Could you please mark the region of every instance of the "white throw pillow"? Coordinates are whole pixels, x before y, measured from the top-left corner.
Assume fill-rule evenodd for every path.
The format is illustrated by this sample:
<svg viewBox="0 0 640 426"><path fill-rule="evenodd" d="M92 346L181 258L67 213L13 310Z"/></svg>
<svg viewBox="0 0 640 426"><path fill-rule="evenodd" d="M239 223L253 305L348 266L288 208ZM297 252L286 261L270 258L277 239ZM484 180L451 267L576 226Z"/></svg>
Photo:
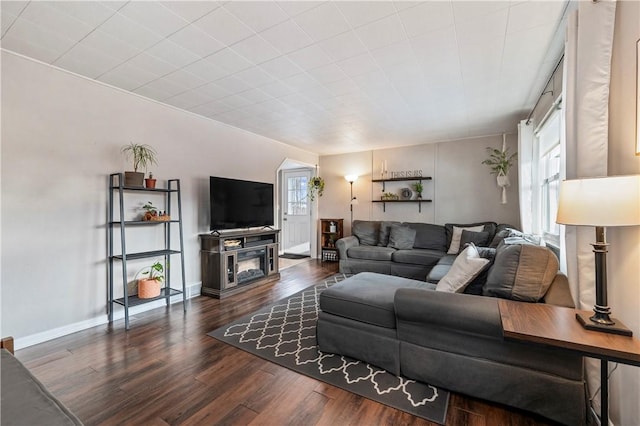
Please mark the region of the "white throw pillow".
<svg viewBox="0 0 640 426"><path fill-rule="evenodd" d="M480 256L477 249L473 243L470 243L468 247L461 252L457 257L447 273L438 283L436 287L436 291L451 292L461 293L482 270L490 261L481 257Z"/></svg>
<svg viewBox="0 0 640 426"><path fill-rule="evenodd" d="M474 232L480 232L484 230L484 225L478 225L480 226L468 227L459 227L453 226L452 237L450 245L447 254L457 254L460 250L460 242L463 230Z"/></svg>

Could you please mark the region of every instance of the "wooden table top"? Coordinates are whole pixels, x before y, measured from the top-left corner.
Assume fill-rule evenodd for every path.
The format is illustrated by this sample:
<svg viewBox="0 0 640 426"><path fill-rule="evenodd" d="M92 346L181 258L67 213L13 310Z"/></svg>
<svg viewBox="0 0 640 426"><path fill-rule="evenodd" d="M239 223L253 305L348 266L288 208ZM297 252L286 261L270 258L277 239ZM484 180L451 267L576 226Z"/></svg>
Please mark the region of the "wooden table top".
<svg viewBox="0 0 640 426"><path fill-rule="evenodd" d="M609 360L637 366L640 366L640 342L637 338L584 329L575 317L576 312L590 313L590 312L539 303L526 303L501 299L498 302L502 322L504 338L539 344L571 350L581 353L585 356Z"/></svg>

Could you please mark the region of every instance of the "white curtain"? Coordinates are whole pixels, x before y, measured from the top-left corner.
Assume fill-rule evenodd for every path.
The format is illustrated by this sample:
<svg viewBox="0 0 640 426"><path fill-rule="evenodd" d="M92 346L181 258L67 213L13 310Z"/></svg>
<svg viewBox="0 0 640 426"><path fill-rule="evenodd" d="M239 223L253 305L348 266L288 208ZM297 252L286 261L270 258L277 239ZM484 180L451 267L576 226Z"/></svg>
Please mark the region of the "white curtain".
<svg viewBox="0 0 640 426"><path fill-rule="evenodd" d="M534 219L533 212L534 208L533 195L533 166L534 162L533 153L534 142L533 125L531 124L527 125L527 120L522 120L518 125L518 155L519 191L520 219L522 231L529 234L534 233Z"/></svg>
<svg viewBox="0 0 640 426"><path fill-rule="evenodd" d="M578 10L569 16L565 51L563 97L566 102L565 130L566 128L565 152L566 178L571 179L607 175L608 123L608 107L611 57L615 22L615 0L606 0L597 2L580 2ZM591 310L595 302L594 291L595 272L594 257L590 244L595 241L595 230L590 227L575 227L567 226L565 230L564 249L567 271L572 292L579 308ZM599 386L599 364L590 362L587 366L587 378L592 397ZM594 400L595 409L599 411L599 400L596 396Z"/></svg>

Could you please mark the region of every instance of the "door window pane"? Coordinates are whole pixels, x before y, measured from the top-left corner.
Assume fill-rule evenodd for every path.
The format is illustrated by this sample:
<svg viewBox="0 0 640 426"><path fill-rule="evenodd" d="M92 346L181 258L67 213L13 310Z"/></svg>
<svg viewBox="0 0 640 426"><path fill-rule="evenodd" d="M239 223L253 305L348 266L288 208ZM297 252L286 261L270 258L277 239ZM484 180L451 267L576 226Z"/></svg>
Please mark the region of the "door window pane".
<svg viewBox="0 0 640 426"><path fill-rule="evenodd" d="M308 204L309 202L307 195L307 190L308 178L305 176L299 176L295 177L289 177L287 180L288 195L287 193L287 215L307 215L309 210Z"/></svg>

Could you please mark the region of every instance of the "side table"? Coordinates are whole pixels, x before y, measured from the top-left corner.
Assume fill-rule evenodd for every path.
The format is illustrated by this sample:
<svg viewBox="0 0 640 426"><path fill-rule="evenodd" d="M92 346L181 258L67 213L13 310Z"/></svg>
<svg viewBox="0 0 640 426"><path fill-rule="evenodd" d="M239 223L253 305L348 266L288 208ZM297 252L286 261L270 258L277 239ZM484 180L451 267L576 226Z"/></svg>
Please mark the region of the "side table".
<svg viewBox="0 0 640 426"><path fill-rule="evenodd" d="M589 315L589 312L539 303L525 303L501 299L498 301L502 324L504 338L530 344L547 346L601 360L601 424L608 424L608 365L609 361L640 367L640 340L632 337L587 330L580 325L575 316L578 311Z"/></svg>

